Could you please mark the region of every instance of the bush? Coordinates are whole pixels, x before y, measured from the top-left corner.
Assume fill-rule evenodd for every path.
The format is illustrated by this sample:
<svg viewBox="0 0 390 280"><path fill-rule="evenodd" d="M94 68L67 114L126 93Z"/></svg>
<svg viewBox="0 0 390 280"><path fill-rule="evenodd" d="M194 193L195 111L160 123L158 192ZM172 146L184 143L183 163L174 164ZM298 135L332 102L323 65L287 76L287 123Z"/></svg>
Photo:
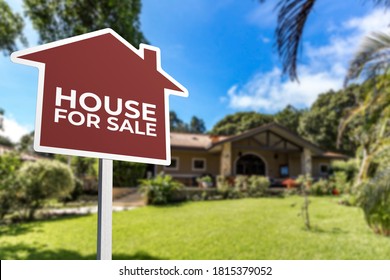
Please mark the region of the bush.
<svg viewBox="0 0 390 280"><path fill-rule="evenodd" d="M248 190L249 196L254 197L258 197L265 196L268 189L270 185L270 183L269 179L263 176L250 176L248 180L249 184L249 188Z"/></svg>
<svg viewBox="0 0 390 280"><path fill-rule="evenodd" d="M16 172L20 167L22 162L19 155L14 153L6 153L0 156L0 221L2 221L6 215L12 211L16 204L16 195L18 186L17 181Z"/></svg>
<svg viewBox="0 0 390 280"><path fill-rule="evenodd" d="M18 171L17 176L18 174L21 189L18 198L20 205L22 208L22 218L33 219L36 211L44 206L44 203L49 199L58 199L66 197L73 191L75 182L73 174L70 168L66 164L53 160L40 160L33 162L25 162Z"/></svg>
<svg viewBox="0 0 390 280"><path fill-rule="evenodd" d="M325 179L321 179L311 185L309 190L311 195L321 196L324 195L333 195L334 185L331 181Z"/></svg>
<svg viewBox="0 0 390 280"><path fill-rule="evenodd" d="M389 169L381 174L380 174L375 177L371 180L367 182L362 184L362 190L358 199L359 206L363 209L367 223L374 231L376 233L387 236L390 236L390 171Z"/></svg>
<svg viewBox="0 0 390 280"><path fill-rule="evenodd" d="M183 188L183 185L179 182L175 181L170 175L166 175L160 172L155 178L151 179L146 179L140 180L141 187L140 191L145 197L147 204L159 205L166 204L173 202L173 198L174 192Z"/></svg>
<svg viewBox="0 0 390 280"><path fill-rule="evenodd" d="M113 161L113 182L114 186L119 187L128 187L137 186L140 179L145 177L146 168L146 164L130 162L118 161Z"/></svg>
<svg viewBox="0 0 390 280"><path fill-rule="evenodd" d="M358 171L358 167L355 159L353 159L346 161L342 161L340 160L332 162L331 168L333 173L335 174L341 172L345 173L346 179L346 181L350 183L351 182L353 181Z"/></svg>
<svg viewBox="0 0 390 280"><path fill-rule="evenodd" d="M207 175L205 176L204 176L196 178L197 184L198 182L199 187L203 188L212 187L213 185L213 180L211 176Z"/></svg>

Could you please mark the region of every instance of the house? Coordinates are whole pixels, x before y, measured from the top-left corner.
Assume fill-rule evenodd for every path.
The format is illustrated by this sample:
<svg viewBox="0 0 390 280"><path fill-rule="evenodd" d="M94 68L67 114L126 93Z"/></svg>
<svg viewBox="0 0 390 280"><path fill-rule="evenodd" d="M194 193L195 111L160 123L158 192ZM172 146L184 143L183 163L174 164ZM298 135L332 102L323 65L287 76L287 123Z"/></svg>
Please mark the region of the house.
<svg viewBox="0 0 390 280"><path fill-rule="evenodd" d="M286 128L276 123L270 123L234 136L217 136L197 134L171 133L171 166L155 166L155 173L163 171L186 184L187 186L196 185L196 178L207 174L214 177L218 175L232 176L241 175L260 175L267 176L275 182L287 177L294 178L300 175L310 173L314 178L327 177L331 162L335 160L347 160L347 156L337 153L326 151Z"/></svg>

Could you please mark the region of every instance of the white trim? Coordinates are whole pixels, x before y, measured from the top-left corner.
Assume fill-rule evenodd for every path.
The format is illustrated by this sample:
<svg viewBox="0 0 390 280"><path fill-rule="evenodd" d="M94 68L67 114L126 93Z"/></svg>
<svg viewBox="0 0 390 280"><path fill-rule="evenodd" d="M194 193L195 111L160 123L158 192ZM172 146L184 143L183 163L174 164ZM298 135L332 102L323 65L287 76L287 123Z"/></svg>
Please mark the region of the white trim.
<svg viewBox="0 0 390 280"><path fill-rule="evenodd" d="M206 171L207 167L207 162L206 158L192 158L191 170L194 171ZM204 165L203 163L203 168L201 169L195 168L194 164L196 160L197 160L203 161Z"/></svg>
<svg viewBox="0 0 390 280"><path fill-rule="evenodd" d="M177 170L175 171L179 170L179 166L180 160L179 162L179 157L171 157L171 162L172 164L172 160L176 160L176 167L174 167L164 166L163 169L167 171L173 171Z"/></svg>
<svg viewBox="0 0 390 280"><path fill-rule="evenodd" d="M268 177L268 173L269 171L268 167L268 163L265 159L264 157L259 154L255 152L245 152L247 153L243 153L241 156L237 156L234 162L234 175L237 175L237 162L242 156L249 155L254 155L258 157L263 160L263 161L265 165L265 174L264 176Z"/></svg>
<svg viewBox="0 0 390 280"><path fill-rule="evenodd" d="M109 28L104 29L65 39L15 52L10 55L13 62L35 67L39 69L38 89L37 100L34 145L34 150L40 152L79 156L91 157L145 163L164 165L170 165L171 161L170 133L169 112L169 95L175 95L183 97L188 97L188 90L174 79L161 68L161 62L160 49L156 47L141 43L138 50L113 30ZM40 141L41 135L42 108L43 102L45 71L45 63L38 62L20 58L22 56L46 50L60 46L99 36L106 34L111 34L131 51L144 60L144 50L151 50L156 52L156 70L181 90L177 91L169 89L164 90L166 139L166 155L164 159L140 157L106 153L102 152L95 152L80 150L61 148L43 146Z"/></svg>

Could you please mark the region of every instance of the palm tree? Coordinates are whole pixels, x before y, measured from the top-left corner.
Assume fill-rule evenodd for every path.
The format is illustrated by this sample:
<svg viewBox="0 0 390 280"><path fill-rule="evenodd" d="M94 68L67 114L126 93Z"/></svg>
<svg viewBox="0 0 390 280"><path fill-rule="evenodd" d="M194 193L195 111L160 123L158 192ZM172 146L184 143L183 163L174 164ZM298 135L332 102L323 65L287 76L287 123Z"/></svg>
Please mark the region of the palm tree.
<svg viewBox="0 0 390 280"><path fill-rule="evenodd" d="M301 41L305 25L309 16L316 4L317 0L279 0L276 5L277 14L277 26L275 31L276 39L276 45L279 57L281 57L283 74L288 74L290 79L298 81L297 62L299 54L298 52L301 46ZM376 6L381 6L386 8L390 8L390 0L367 0L359 2L371 1ZM265 0L259 0L262 3L267 1Z"/></svg>
<svg viewBox="0 0 390 280"><path fill-rule="evenodd" d="M370 166L375 159L390 148L390 89L389 78L390 56L390 32L386 33L380 33L376 32L365 38L359 50L351 62L345 82L346 85L352 81L361 80L366 81L364 88L370 89L366 93L357 97L358 102L347 114L345 118L341 121L339 129L338 146L345 128L355 122L359 122L355 129L355 133L361 145L361 156L359 172L356 184L360 184L363 180L367 179Z"/></svg>

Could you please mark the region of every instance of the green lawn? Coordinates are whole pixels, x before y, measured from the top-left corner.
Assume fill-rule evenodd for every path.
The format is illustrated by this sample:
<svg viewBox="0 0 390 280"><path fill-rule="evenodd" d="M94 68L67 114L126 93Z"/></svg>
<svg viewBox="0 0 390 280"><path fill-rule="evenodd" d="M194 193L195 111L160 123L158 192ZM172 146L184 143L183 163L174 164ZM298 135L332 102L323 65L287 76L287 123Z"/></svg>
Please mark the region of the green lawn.
<svg viewBox="0 0 390 280"><path fill-rule="evenodd" d="M337 198L311 198L310 212L315 231L306 231L303 226L303 221L298 215L302 201L301 197L291 197L287 198L267 198L188 203L169 207L146 207L130 211L113 213L113 259L120 259L390 259L390 239L373 234L366 225L361 209L337 205ZM0 226L0 259L94 259L96 255L96 215L82 217L64 218L52 221L38 222L15 226Z"/></svg>

